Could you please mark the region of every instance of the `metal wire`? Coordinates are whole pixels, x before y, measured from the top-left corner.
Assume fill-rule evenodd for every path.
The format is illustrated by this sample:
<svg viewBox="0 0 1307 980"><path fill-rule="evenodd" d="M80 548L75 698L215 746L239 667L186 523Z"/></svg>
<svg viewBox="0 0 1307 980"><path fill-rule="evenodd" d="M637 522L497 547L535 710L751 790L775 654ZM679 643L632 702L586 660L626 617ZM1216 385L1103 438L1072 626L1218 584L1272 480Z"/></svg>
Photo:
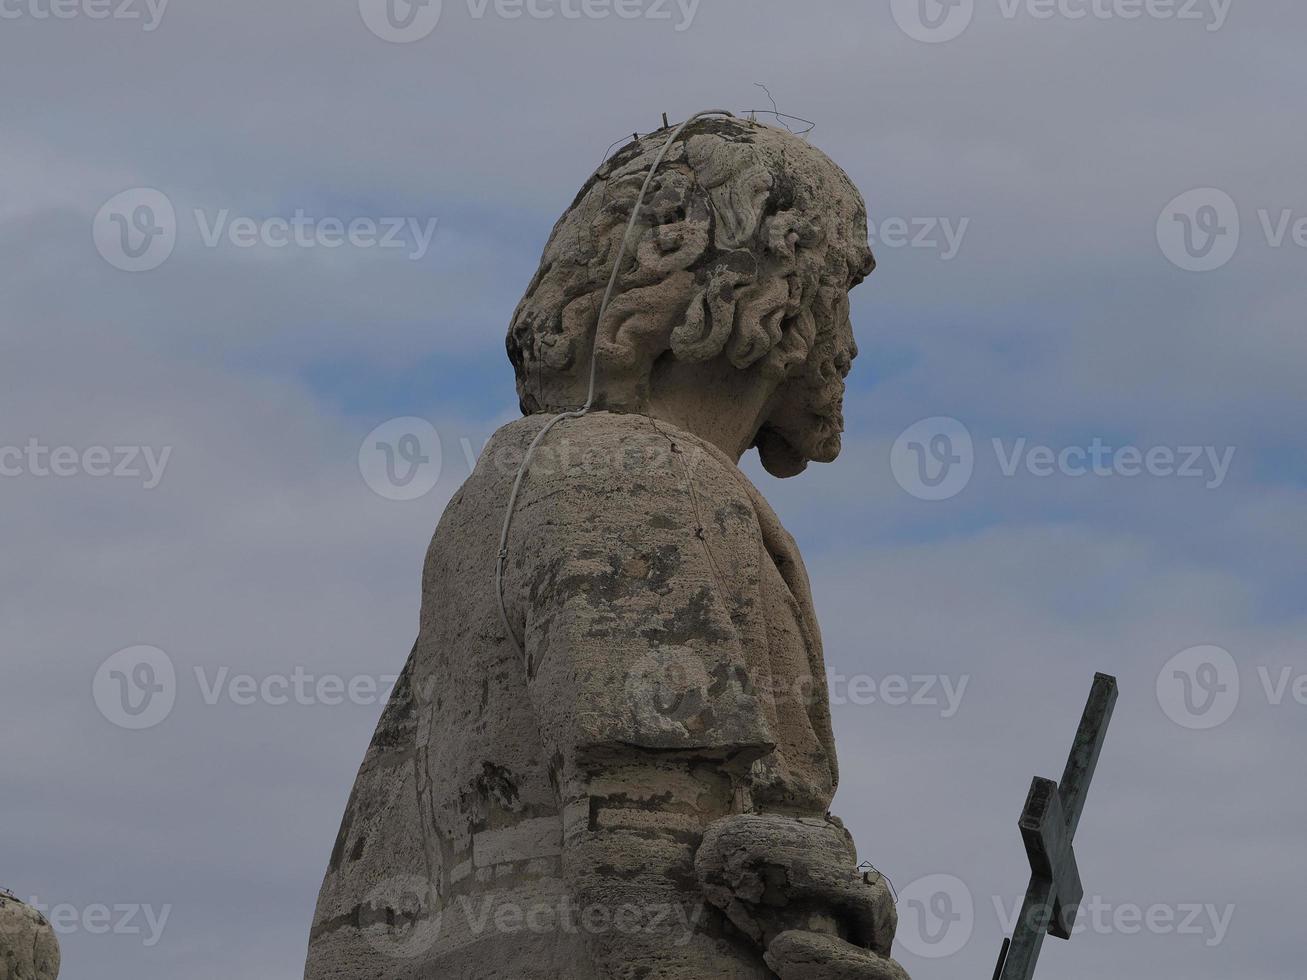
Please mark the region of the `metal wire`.
<svg viewBox="0 0 1307 980"><path fill-rule="evenodd" d="M500 537L495 572L495 583L501 620L506 634L517 650L519 656L524 657L523 641L519 641L509 621L504 594L503 578L508 556L508 540L516 504L527 469L536 450L550 431L563 420L580 418L592 410L596 392L597 364L597 330L605 315L618 279L630 237L636 226L647 193L658 169L672 144L692 122L700 118L713 115L735 117L728 110L703 110L692 115L676 128L661 147L651 166L638 196L620 243L618 252L602 299L596 324L596 342L592 344L589 372L588 394L585 404L579 408L557 414L543 427L529 445L512 485Z"/></svg>

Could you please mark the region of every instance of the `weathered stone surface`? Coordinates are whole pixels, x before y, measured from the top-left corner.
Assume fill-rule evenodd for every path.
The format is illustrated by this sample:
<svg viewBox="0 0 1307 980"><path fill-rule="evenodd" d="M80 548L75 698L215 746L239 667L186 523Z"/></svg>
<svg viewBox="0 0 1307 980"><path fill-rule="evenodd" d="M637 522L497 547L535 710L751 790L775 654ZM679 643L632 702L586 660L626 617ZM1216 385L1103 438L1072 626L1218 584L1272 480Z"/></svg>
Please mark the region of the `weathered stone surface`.
<svg viewBox="0 0 1307 980"><path fill-rule="evenodd" d="M766 962L781 980L910 980L901 966L896 962L855 946L836 937L807 931L790 931L782 934L771 944L766 955Z"/></svg>
<svg viewBox="0 0 1307 980"><path fill-rule="evenodd" d="M510 328L508 347L526 417L501 428L443 515L427 554L418 640L357 777L319 898L306 973L307 980L673 980L774 980L820 964L883 963L893 934L893 909L884 888L860 877L849 835L827 813L838 779L819 630L804 566L794 541L737 463L755 445L772 473L790 475L839 453L844 379L856 354L846 294L872 267L863 202L843 172L807 143L783 131L739 120L694 123L659 171L606 318L598 323L599 300L639 186L666 132L630 145L603 167L559 222ZM513 638L503 629L494 574L506 504L526 449L555 411L584 403L592 350L599 370L596 411L551 430L525 474L508 543L503 597Z"/></svg>
<svg viewBox="0 0 1307 980"><path fill-rule="evenodd" d="M696 870L706 897L726 914L730 921L766 949L783 933L797 929L830 933L887 957L897 923L892 897L879 875L873 883L856 869L857 858L852 839L841 823L833 818L799 818L770 814L741 814L720 819L706 830L696 857Z"/></svg>
<svg viewBox="0 0 1307 980"><path fill-rule="evenodd" d="M60 951L56 935L47 920L36 910L6 894L0 893L0 980L56 980L60 966Z"/></svg>

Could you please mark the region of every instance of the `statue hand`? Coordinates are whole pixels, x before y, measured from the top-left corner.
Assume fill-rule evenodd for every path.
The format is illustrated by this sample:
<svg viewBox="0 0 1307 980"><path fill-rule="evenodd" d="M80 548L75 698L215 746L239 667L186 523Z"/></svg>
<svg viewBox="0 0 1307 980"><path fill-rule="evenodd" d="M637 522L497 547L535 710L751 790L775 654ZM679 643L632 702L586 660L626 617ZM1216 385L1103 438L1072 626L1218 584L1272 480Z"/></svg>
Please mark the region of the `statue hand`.
<svg viewBox="0 0 1307 980"><path fill-rule="evenodd" d="M768 814L743 814L723 818L708 827L696 856L696 870L706 898L766 951L784 934L796 933L776 954L780 961L788 962L790 946L801 959L816 948L796 936L824 936L838 942L832 949L843 949L887 962L897 924L897 916L889 889L880 875L863 875L856 870L856 853L849 832L834 818L802 818Z"/></svg>

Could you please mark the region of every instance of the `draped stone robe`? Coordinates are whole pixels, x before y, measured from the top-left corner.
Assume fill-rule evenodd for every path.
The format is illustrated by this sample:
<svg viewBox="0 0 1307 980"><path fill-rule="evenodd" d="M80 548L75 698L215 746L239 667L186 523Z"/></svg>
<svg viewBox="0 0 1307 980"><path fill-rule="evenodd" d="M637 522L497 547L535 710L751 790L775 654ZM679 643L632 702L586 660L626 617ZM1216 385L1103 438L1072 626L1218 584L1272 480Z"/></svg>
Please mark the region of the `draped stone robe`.
<svg viewBox="0 0 1307 980"><path fill-rule="evenodd" d="M515 512L505 580L508 615L526 656L503 634L493 573L507 497L523 453L548 416L530 416L500 428L440 521L427 555L418 639L358 773L320 893L306 971L308 980L576 980L771 977L757 949L701 899L692 860L704 826L727 813L766 812L822 817L835 790L837 775L820 641L805 571L794 541L735 463L710 444L649 416L599 413L555 426L533 459Z"/></svg>

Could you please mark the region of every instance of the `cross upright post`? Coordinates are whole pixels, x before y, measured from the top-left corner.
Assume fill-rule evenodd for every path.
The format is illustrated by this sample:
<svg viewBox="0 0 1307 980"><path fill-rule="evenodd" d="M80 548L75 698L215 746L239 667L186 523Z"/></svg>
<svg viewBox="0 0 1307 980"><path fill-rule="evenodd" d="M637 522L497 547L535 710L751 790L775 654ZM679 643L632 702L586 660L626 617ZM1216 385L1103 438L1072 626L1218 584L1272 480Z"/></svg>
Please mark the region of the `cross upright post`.
<svg viewBox="0 0 1307 980"><path fill-rule="evenodd" d="M1045 933L1069 940L1083 893L1073 842L1117 697L1116 678L1097 673L1060 783L1037 777L1033 781L1018 823L1031 867L1031 878L1012 937L1004 942L993 980L1032 980Z"/></svg>

